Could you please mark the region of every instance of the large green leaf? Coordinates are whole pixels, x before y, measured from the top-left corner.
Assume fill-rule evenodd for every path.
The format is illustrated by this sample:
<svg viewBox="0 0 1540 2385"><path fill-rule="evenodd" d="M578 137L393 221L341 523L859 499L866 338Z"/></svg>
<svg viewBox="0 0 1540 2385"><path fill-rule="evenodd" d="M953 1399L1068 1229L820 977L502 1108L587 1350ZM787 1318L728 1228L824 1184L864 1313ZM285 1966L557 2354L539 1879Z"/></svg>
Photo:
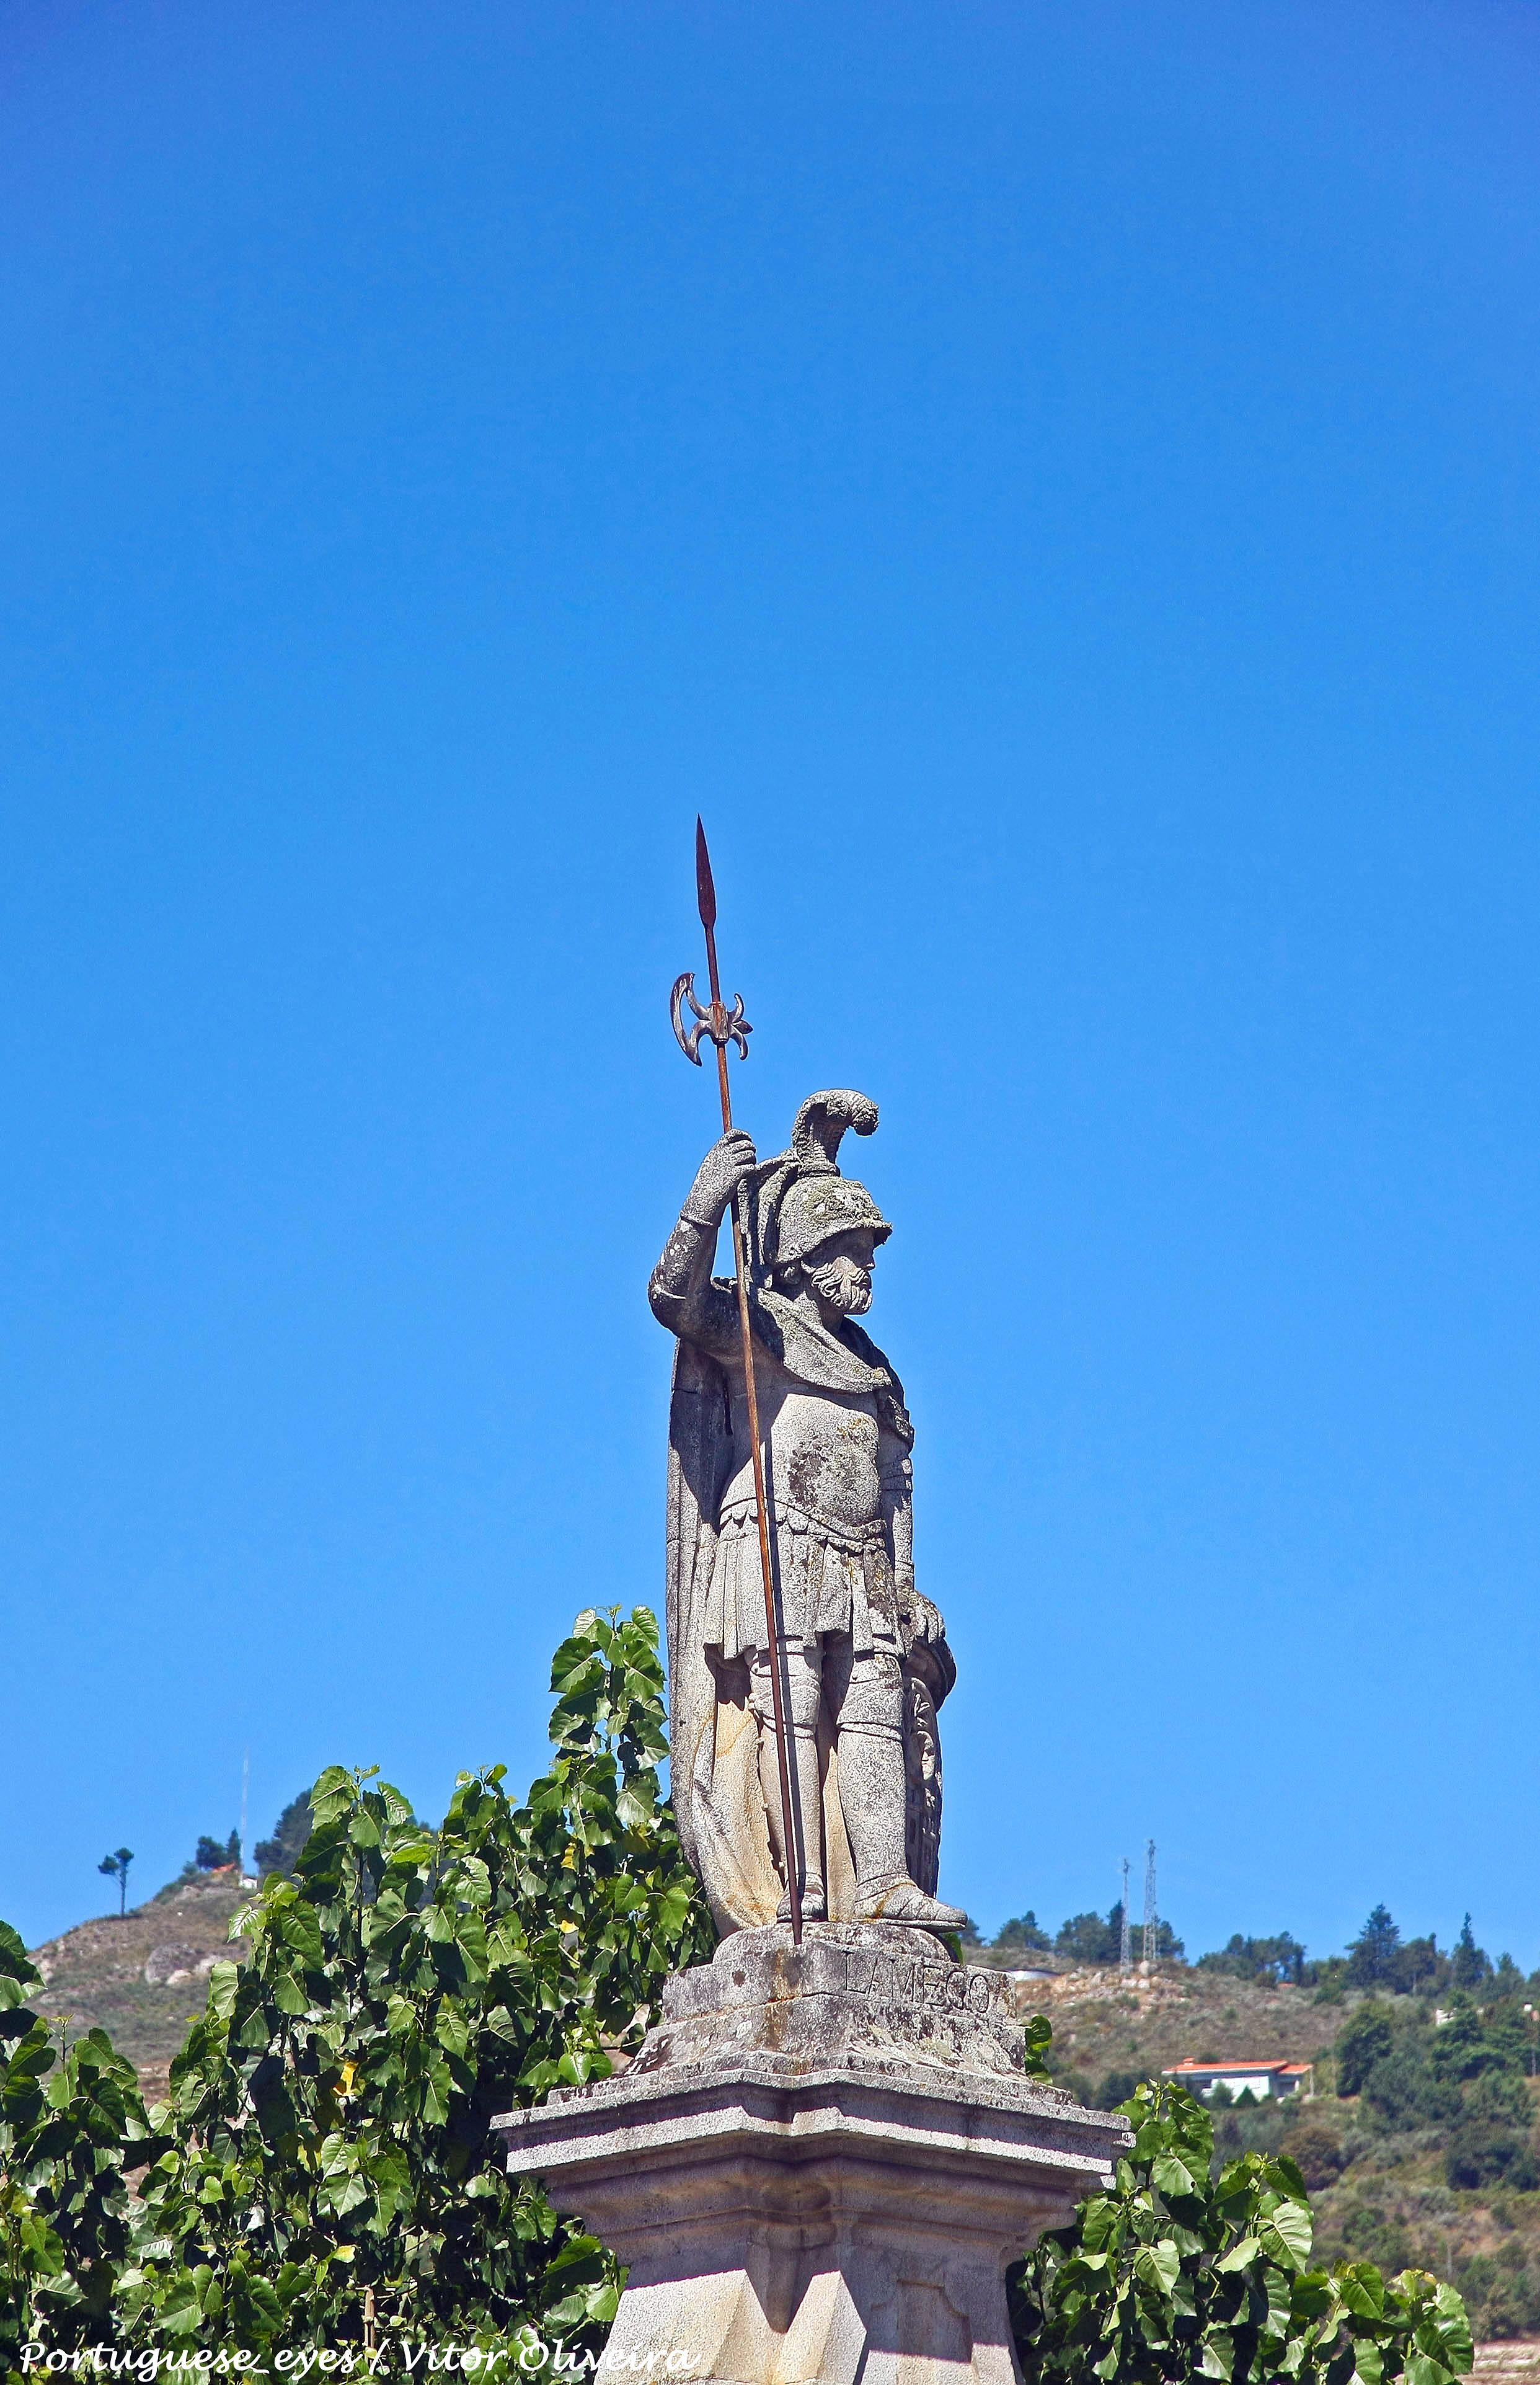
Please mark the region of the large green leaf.
<svg viewBox="0 0 1540 2385"><path fill-rule="evenodd" d="M1280 2202L1271 2212L1261 2231L1263 2247L1271 2255L1291 2268L1302 2271L1308 2265L1313 2241L1313 2224L1308 2202Z"/></svg>
<svg viewBox="0 0 1540 2385"><path fill-rule="evenodd" d="M1169 2295L1174 2286L1180 2266L1180 2257L1176 2246L1168 2240L1161 2240L1141 2249L1135 2257L1135 2273L1162 2294Z"/></svg>
<svg viewBox="0 0 1540 2385"><path fill-rule="evenodd" d="M1115 2185L1082 2203L1074 2227L1045 2236L1012 2279L1012 2306L1023 2371L1035 2384L1180 2385L1198 2377L1254 2385L1294 2379L1297 2385L1444 2385L1472 2366L1469 2337L1458 2294L1411 2272L1389 2287L1371 2265L1307 2269L1313 2228L1308 2200L1294 2164L1248 2154L1212 2174L1210 2117L1184 2090L1165 2081L1142 2085L1123 2109L1136 2130L1132 2154L1118 2163ZM1174 2225L1161 2218L1161 2202L1174 2205Z"/></svg>

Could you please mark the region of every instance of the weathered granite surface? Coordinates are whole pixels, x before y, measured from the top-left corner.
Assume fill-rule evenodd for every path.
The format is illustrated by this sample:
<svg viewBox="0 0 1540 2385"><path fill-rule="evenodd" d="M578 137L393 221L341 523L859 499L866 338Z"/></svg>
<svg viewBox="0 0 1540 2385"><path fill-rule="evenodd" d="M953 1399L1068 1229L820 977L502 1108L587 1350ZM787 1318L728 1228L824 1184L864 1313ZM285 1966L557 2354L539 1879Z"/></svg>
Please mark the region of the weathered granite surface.
<svg viewBox="0 0 1540 2385"><path fill-rule="evenodd" d="M740 1932L724 1942L713 1962L669 1979L664 1988L663 2020L649 2035L627 2077L633 2081L659 2072L714 2072L750 2062L765 2075L793 2077L811 2069L834 2067L892 2080L908 2088L965 2092L975 2079L998 2101L1003 2090L1018 2090L1036 2111L1049 2101L1071 2108L1069 2099L1026 2076L1024 2029L1012 2012L1003 1975L958 1966L927 1931L871 1925L811 1925L800 1952L784 1924Z"/></svg>
<svg viewBox="0 0 1540 2385"><path fill-rule="evenodd" d="M941 1616L915 1581L912 1522L912 1427L896 1371L857 1320L869 1307L877 1251L892 1230L866 1187L838 1166L842 1137L875 1132L877 1106L859 1092L832 1089L801 1104L788 1150L762 1163L746 1133L729 1130L706 1152L650 1281L651 1305L678 1342L670 1414L666 1552L673 1797L682 1842L723 1934L787 1917L794 1875L805 1919L876 1920L954 1929L965 1917L937 1898L942 1785L938 1710L956 1679ZM733 1281L711 1269L728 1207L741 1216L775 1620L768 1619L740 1317ZM775 1711L777 1685L787 1740L791 1848L782 1810Z"/></svg>
<svg viewBox="0 0 1540 2385"><path fill-rule="evenodd" d="M512 2171L542 2177L557 2209L578 2214L630 2267L609 2355L631 2376L684 2377L737 2385L1008 2385L1016 2376L1003 2289L1004 2272L1043 2227L1063 2224L1076 2201L1107 2176L1128 2135L1116 2117L1085 2112L1062 2092L1026 2076L1022 2027L1006 2011L999 1975L963 1969L925 1932L884 1925L814 1926L799 1951L779 1925L731 1935L713 1961L669 1982L664 2017L624 2077L553 2095L543 2106L500 2119Z"/></svg>

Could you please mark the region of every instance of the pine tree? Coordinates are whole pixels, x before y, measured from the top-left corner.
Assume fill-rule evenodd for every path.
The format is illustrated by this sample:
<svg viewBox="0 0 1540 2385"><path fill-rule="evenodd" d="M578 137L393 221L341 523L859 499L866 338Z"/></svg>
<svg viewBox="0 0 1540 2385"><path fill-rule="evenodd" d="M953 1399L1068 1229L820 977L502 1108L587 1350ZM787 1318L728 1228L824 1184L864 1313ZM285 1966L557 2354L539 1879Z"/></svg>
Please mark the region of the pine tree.
<svg viewBox="0 0 1540 2385"><path fill-rule="evenodd" d="M1492 1967L1484 1951L1476 1945L1472 1934L1471 1916L1467 1912L1452 1957L1451 1979L1454 1987L1472 1990L1491 1974Z"/></svg>

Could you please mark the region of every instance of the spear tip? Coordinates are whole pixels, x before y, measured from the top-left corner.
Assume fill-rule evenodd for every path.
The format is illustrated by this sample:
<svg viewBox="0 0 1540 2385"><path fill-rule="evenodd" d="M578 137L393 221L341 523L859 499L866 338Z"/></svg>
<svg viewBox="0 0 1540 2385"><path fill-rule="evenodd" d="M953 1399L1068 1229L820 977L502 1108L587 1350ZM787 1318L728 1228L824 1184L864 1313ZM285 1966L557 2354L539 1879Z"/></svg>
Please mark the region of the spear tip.
<svg viewBox="0 0 1540 2385"><path fill-rule="evenodd" d="M714 930L716 918L716 899L709 855L702 820L698 814L696 827L696 863L699 912L703 927L709 930Z"/></svg>

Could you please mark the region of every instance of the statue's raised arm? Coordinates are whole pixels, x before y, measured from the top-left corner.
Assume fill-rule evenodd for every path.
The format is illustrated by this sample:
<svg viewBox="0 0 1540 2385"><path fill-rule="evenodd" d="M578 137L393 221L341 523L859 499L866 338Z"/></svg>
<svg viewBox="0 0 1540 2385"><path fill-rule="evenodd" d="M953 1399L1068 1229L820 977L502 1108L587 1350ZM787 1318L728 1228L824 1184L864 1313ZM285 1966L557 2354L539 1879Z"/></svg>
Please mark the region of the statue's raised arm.
<svg viewBox="0 0 1540 2385"><path fill-rule="evenodd" d="M755 1168L755 1150L751 1137L739 1129L725 1133L706 1153L651 1280L648 1298L658 1320L682 1339L727 1362L739 1350L738 1310L730 1287L711 1280L710 1267L722 1221L741 1183Z"/></svg>
<svg viewBox="0 0 1540 2385"><path fill-rule="evenodd" d="M936 1899L941 1782L935 1711L955 1677L938 1613L914 1588L911 1506L912 1430L897 1375L855 1319L869 1308L876 1253L892 1230L863 1184L838 1170L842 1135L876 1130L876 1107L861 1093L831 1091L801 1105L789 1151L761 1166L747 1135L726 1133L705 1155L650 1284L652 1311L679 1340L670 1424L667 1620L671 1673L674 1795L684 1842L723 1931L788 1917L788 1860L796 1863L804 1917L956 1929L964 1916ZM733 1286L710 1273L720 1223L742 1185L748 1188L751 1324L777 1604L776 1645L768 1645L751 1452ZM777 1791L771 1669L778 1667L792 1759L794 1848L789 1859Z"/></svg>

